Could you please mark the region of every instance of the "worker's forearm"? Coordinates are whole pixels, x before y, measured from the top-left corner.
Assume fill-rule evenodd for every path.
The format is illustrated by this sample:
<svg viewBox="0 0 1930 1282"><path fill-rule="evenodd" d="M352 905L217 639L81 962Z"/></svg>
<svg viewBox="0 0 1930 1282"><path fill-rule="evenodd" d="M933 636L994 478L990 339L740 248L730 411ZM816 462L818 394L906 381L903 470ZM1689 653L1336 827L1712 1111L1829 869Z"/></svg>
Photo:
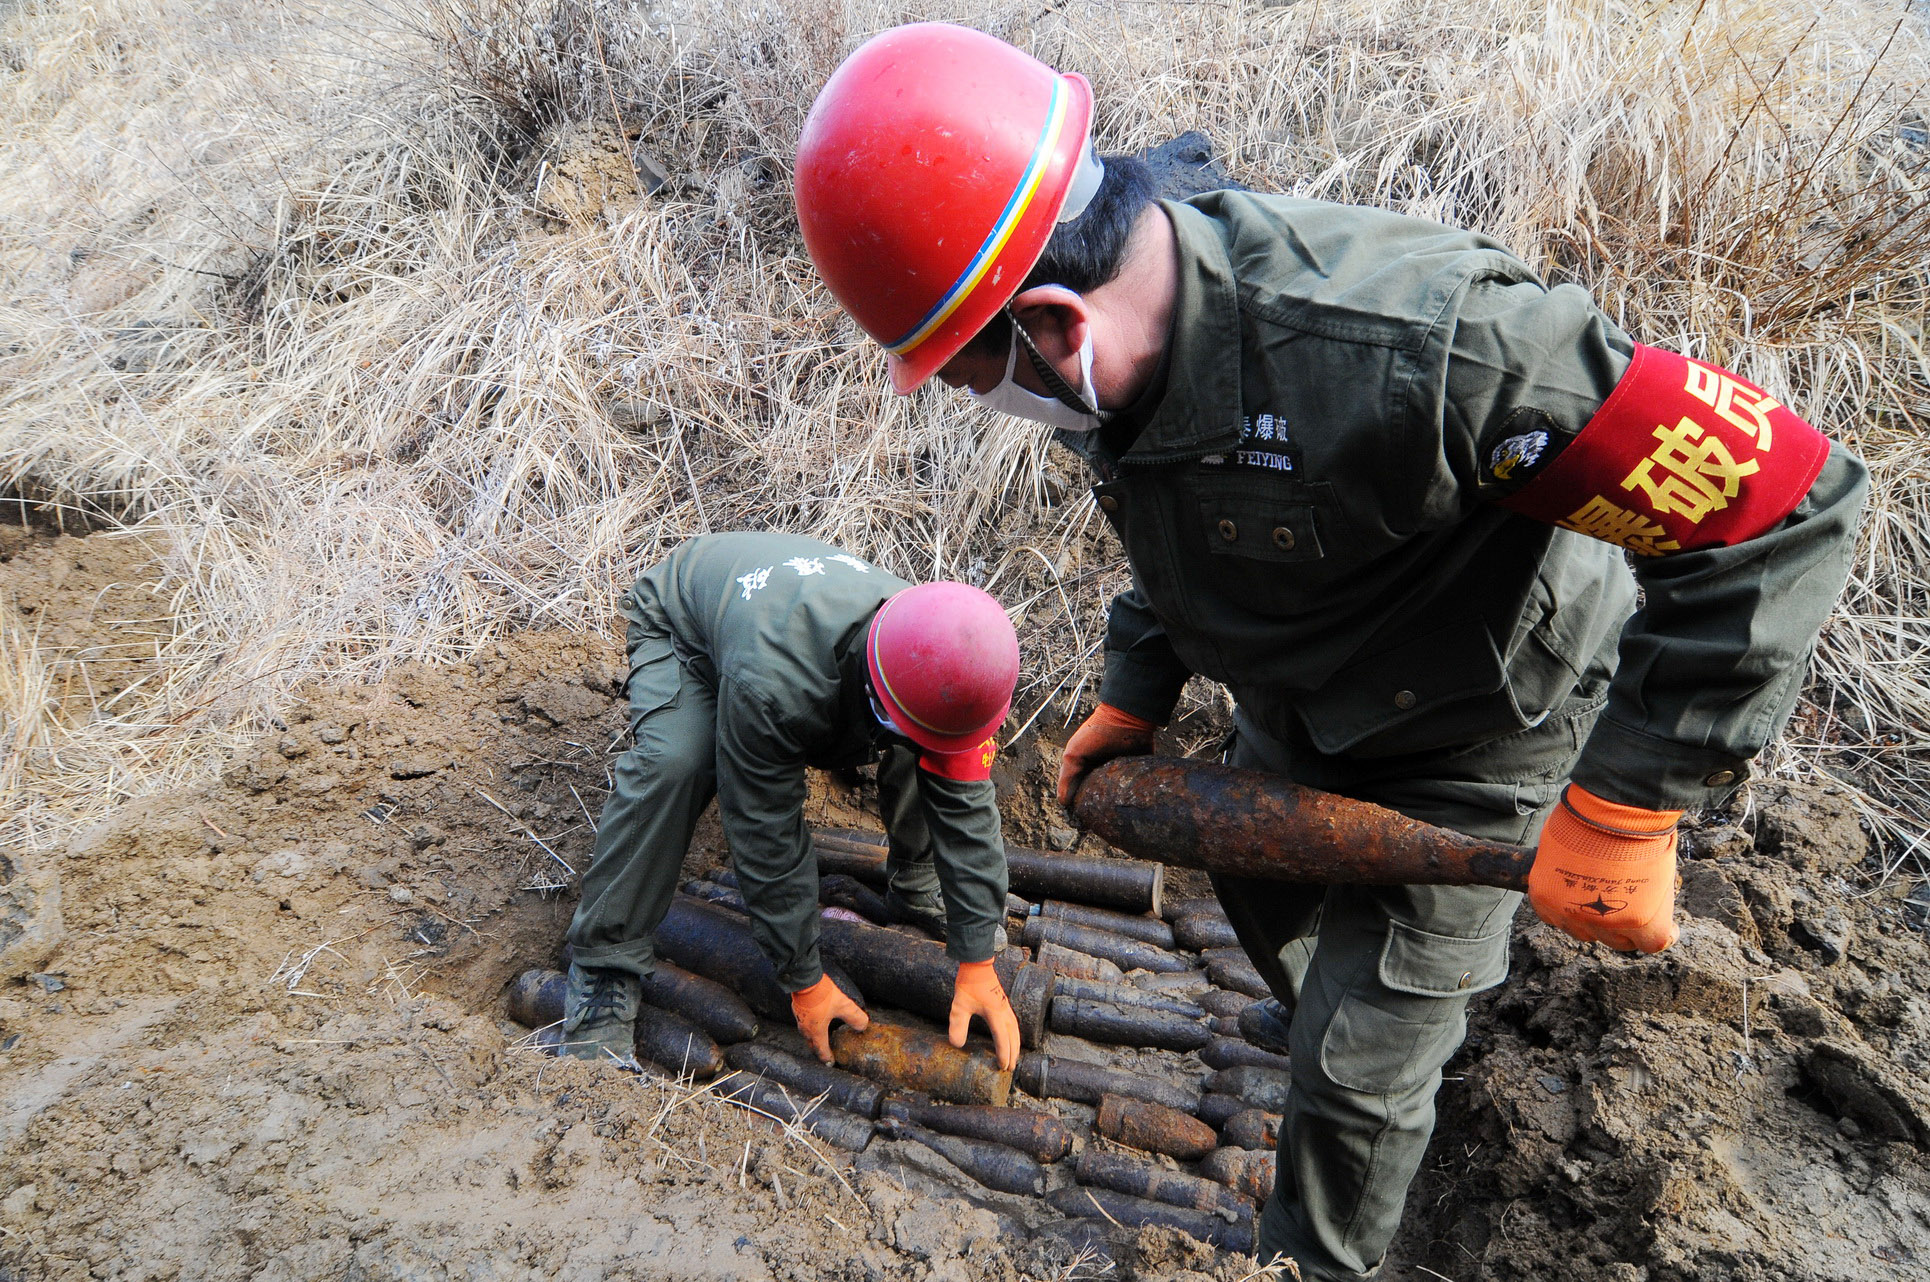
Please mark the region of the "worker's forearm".
<svg viewBox="0 0 1930 1282"><path fill-rule="evenodd" d="M1842 589L1853 547L1855 522L1869 487L1866 467L1841 447L1835 445L1806 498L1775 528L1742 544L1641 560L1637 568L1645 593L1644 603L1625 629L1609 702L1572 775L1576 782L1611 801L1654 809L1689 809L1718 804L1748 774L1750 758L1781 730L1800 692L1816 637Z"/></svg>
<svg viewBox="0 0 1930 1282"><path fill-rule="evenodd" d="M995 932L1003 920L1008 878L994 788L990 781L964 782L940 778L921 770L917 779L932 838L935 863L947 909L947 952L954 960L966 963L992 958Z"/></svg>

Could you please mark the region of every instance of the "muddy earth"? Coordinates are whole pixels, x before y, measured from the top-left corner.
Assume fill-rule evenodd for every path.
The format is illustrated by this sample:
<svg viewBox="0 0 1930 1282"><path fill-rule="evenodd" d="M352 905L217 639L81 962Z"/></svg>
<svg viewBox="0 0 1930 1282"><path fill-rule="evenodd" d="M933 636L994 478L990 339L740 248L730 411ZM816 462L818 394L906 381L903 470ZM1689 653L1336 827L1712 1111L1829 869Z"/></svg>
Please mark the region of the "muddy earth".
<svg viewBox="0 0 1930 1282"><path fill-rule="evenodd" d="M877 1139L857 1160L690 1083L545 1058L504 1014L507 984L526 967L553 965L623 725L614 639L527 633L485 647L455 667L398 669L376 684L312 691L205 783L127 803L58 849L0 851L0 1278L598 1278L887 1279L1242 1278L1254 1265L1173 1233L1065 1221L1039 1201L987 1192L921 1145ZM1480 999L1440 1100L1440 1129L1384 1278L1571 1278L1583 1282L1918 1279L1930 1268L1930 1017L1924 905L1877 881L1877 856L1844 794L1772 779L1695 829L1686 845L1682 940L1664 956L1628 961L1520 919L1511 982ZM127 541L10 530L0 542L0 590L62 652L99 651L109 683L139 679L139 650L107 651L134 618L107 588L140 583L144 560ZM1046 803L1050 741L1006 752L997 783L1014 840L1043 848L1072 844L1062 816ZM863 778L814 780L813 822L876 827ZM693 874L725 863L719 830L707 821L686 863ZM1185 1073L1178 1061L1121 1052L1138 1071Z"/></svg>

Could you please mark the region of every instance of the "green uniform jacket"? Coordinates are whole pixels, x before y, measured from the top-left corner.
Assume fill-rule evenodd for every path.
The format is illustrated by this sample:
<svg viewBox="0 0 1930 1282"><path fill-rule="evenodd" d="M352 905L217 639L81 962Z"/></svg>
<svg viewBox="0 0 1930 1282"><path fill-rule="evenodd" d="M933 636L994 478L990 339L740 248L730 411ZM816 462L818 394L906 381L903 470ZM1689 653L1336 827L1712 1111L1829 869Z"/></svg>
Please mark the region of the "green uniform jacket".
<svg viewBox="0 0 1930 1282"><path fill-rule="evenodd" d="M1500 246L1476 234L1367 208L1223 191L1164 206L1175 227L1181 267L1164 395L1093 435L1059 434L1098 471L1097 502L1126 547L1136 585L1112 603L1102 700L1153 721L1166 721L1189 673L1223 682L1262 728L1299 724L1322 752L1378 758L1479 742L1532 727L1575 690L1582 673L1620 668L1572 777L1587 788L1622 803L1670 810L1711 804L1729 793L1793 708L1817 631L1841 588L1868 476L1860 462L1834 445L1808 496L1780 525L1742 545L1639 559L1632 575L1621 550L1492 505L1512 490L1480 465L1530 410L1558 449L1588 422L1627 368L1635 344L1575 286L1546 287Z"/></svg>
<svg viewBox="0 0 1930 1282"><path fill-rule="evenodd" d="M669 634L676 657L717 693L716 773L720 815L755 935L787 990L796 991L820 979L818 877L803 812L807 791L805 767L836 768L869 763L889 740L870 707L864 676L865 629L878 606L908 583L816 539L784 534L730 533L693 537L645 574L622 600L621 611L633 622ZM947 911L949 953L958 960L985 960L1004 915L1007 873L992 783L951 781L919 768L916 779Z"/></svg>

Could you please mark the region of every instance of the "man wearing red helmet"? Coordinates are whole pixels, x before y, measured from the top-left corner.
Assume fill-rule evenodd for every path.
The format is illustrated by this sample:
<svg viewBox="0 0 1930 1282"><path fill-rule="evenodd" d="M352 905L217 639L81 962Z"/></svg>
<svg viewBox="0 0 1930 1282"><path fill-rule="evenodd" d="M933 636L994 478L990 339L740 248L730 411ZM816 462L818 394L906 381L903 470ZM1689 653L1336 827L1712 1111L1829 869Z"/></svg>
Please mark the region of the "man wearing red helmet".
<svg viewBox="0 0 1930 1282"><path fill-rule="evenodd" d="M879 791L891 841L889 898L909 917L939 928L958 967L951 1018L952 1041L962 1046L971 1017L985 1019L1005 1069L1017 1063L1018 1024L991 965L1003 928L1007 875L992 784L993 737L1008 713L1018 670L1017 638L1001 606L980 589L947 581L913 586L833 546L791 534L736 533L700 536L679 546L626 592L632 743L617 766L568 938L573 950L561 1049L580 1058L630 1060L641 977L654 971L653 933L664 916L696 822L714 795L755 938L787 991L800 1029L826 1063L833 1019L864 1028L869 1018L822 971L818 950L817 870L803 816L807 766L834 768L879 761Z"/></svg>
<svg viewBox="0 0 1930 1282"><path fill-rule="evenodd" d="M1548 288L1501 246L1476 234L1372 209L1224 191L1160 202L1136 160L1092 155L1090 88L985 34L921 23L869 39L827 82L802 131L795 182L805 245L835 297L888 352L895 388L906 393L934 374L992 407L1047 425L1096 472L1095 502L1123 543L1135 582L1111 607L1100 706L1066 745L1060 798L1106 758L1148 750L1192 674L1224 683L1238 704L1231 760L1479 836L1538 844L1527 896L1540 917L1581 939L1648 953L1672 943L1676 819L1729 795L1792 709L1817 632L1844 580L1866 469L1759 387L1717 366L1635 342L1572 284ZM1313 887L1216 877L1220 900L1273 994L1241 1027L1290 1051L1293 1083L1258 1244L1318 1279L1359 1279L1379 1266L1431 1133L1442 1066L1463 1039L1468 996L1503 981L1517 894L1479 887Z"/></svg>

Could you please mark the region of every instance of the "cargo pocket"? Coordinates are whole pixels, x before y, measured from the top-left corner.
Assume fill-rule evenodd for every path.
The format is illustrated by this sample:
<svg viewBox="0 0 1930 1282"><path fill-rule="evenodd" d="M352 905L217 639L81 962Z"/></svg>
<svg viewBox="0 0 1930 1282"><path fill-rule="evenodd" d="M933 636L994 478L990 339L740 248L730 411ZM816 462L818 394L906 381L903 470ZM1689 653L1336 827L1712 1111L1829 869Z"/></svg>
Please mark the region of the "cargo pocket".
<svg viewBox="0 0 1930 1282"><path fill-rule="evenodd" d="M1389 933L1381 955L1378 972L1382 984L1397 992L1426 997L1466 996L1497 986L1508 976L1508 947L1509 926L1505 921L1502 929L1485 936L1468 938L1433 934L1397 921L1390 923Z"/></svg>
<svg viewBox="0 0 1930 1282"><path fill-rule="evenodd" d="M1340 1086L1367 1094L1383 1095L1408 1091L1425 1082L1452 1055L1465 1034L1466 998L1505 980L1508 968L1508 929L1475 939L1436 935L1396 922L1391 924L1378 965L1379 984L1370 994L1350 993L1342 999L1322 1040L1320 1058L1323 1074Z"/></svg>
<svg viewBox="0 0 1930 1282"><path fill-rule="evenodd" d="M632 639L629 655L630 665L625 685L629 706L629 731L633 738L642 721L654 712L675 704L682 682L682 673L669 636L645 635Z"/></svg>

